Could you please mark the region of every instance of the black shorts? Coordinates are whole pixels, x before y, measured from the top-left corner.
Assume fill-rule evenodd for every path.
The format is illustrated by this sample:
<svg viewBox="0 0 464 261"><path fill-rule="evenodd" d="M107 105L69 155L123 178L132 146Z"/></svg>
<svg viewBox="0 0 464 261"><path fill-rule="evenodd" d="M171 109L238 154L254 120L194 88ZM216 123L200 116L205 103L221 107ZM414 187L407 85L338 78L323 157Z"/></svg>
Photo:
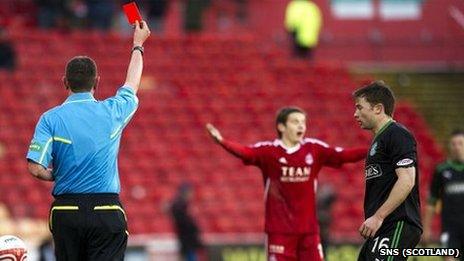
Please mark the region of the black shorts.
<svg viewBox="0 0 464 261"><path fill-rule="evenodd" d="M126 218L125 214L117 194L69 194L65 195L56 196L50 211L49 224L53 236L55 247L55 254L58 261L63 260L123 260L128 237Z"/></svg>
<svg viewBox="0 0 464 261"><path fill-rule="evenodd" d="M455 224L447 223L442 224L443 229L441 234L440 239L442 246L442 247L447 248L459 249L461 254L460 256L460 260L464 260L464 226L455 221Z"/></svg>
<svg viewBox="0 0 464 261"><path fill-rule="evenodd" d="M358 257L358 261L366 261L383 260L387 261L406 260L408 259L401 256L390 256L380 255L379 248L396 248L400 249L409 248L414 248L420 241L422 230L415 226L405 221L399 221L387 224L384 224L374 238L367 239L361 249Z"/></svg>

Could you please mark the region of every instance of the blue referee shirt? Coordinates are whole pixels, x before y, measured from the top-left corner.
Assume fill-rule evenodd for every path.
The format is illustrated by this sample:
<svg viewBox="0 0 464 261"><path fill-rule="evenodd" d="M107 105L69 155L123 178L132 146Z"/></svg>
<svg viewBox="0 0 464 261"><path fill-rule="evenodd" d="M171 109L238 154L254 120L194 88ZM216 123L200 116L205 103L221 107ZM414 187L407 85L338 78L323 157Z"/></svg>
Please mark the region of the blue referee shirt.
<svg viewBox="0 0 464 261"><path fill-rule="evenodd" d="M53 167L52 173L55 180L53 191L54 196L69 193L120 193L120 184L117 163L117 159L122 131L134 114L138 106L138 100L133 89L128 86L123 86L117 91L116 95L103 101L97 101L90 92L71 94L64 103L44 113L40 118L35 130L34 136L27 154L27 158L46 167Z"/></svg>

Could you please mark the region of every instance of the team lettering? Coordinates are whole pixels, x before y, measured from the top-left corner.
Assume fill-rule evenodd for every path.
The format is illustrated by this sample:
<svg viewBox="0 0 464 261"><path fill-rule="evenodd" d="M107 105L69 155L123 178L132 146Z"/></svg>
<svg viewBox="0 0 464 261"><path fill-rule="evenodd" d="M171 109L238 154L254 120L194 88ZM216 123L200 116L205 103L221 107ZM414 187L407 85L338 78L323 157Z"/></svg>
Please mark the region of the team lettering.
<svg viewBox="0 0 464 261"><path fill-rule="evenodd" d="M309 180L310 172L310 168L306 167L300 167L282 166L281 169L282 170L281 177L281 181L284 182L303 182Z"/></svg>

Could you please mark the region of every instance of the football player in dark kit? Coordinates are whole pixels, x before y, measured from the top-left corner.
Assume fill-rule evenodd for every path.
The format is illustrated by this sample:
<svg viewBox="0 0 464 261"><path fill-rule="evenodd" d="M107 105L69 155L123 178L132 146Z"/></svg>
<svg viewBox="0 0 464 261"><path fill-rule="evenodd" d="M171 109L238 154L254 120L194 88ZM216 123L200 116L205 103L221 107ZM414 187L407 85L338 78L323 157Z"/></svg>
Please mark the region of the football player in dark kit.
<svg viewBox="0 0 464 261"><path fill-rule="evenodd" d="M384 260L386 261L407 259L400 256L383 256L378 249L385 248L414 248L420 240L422 229L420 217L420 204L418 186L418 176L416 142L412 134L402 125L393 120L393 115L395 99L391 90L383 81L376 81L355 91L353 95L356 108L354 116L361 128L372 131L374 137L366 159L365 168L366 183L364 204L365 220L358 230L366 240L360 252L358 260Z"/></svg>
<svg viewBox="0 0 464 261"><path fill-rule="evenodd" d="M448 160L440 164L436 167L430 187L430 195L424 219L424 233L423 238L425 242L430 242L430 231L432 218L434 215L438 200L442 201L441 217L442 231L440 239L443 247L448 248L455 248L460 249L461 256L459 260L464 260L463 254L464 248L464 155L464 130L456 130L451 135L449 143L450 156ZM456 260L452 257L447 257L447 260Z"/></svg>

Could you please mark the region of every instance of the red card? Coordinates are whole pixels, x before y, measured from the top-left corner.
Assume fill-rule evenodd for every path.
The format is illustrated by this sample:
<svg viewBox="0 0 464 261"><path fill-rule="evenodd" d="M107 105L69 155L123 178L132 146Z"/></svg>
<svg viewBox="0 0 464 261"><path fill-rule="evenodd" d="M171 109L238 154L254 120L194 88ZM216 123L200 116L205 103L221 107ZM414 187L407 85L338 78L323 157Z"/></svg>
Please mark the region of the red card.
<svg viewBox="0 0 464 261"><path fill-rule="evenodd" d="M127 4L124 4L123 6L123 10L128 20L129 24L134 25L136 20L137 21L141 22L142 20L139 10L135 2L131 2Z"/></svg>

